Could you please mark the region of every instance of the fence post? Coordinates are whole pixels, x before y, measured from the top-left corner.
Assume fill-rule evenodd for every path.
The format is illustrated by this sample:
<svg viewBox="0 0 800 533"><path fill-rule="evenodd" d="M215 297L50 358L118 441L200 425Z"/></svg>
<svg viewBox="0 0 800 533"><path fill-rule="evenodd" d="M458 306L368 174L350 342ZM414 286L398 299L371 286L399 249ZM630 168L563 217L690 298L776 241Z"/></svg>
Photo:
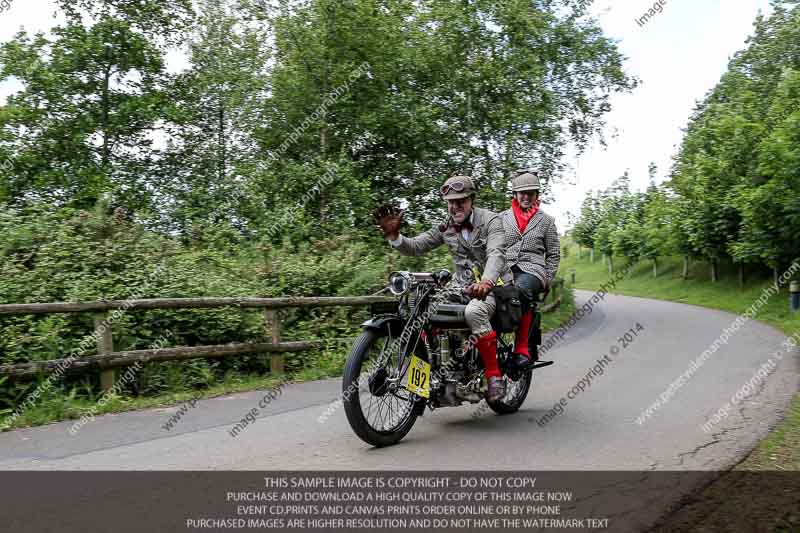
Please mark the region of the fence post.
<svg viewBox="0 0 800 533"><path fill-rule="evenodd" d="M97 353L101 355L114 352L112 331L110 322L107 322L107 312L94 313L94 327L97 338ZM101 370L100 379L100 386L103 391L108 391L113 387L115 380L115 369Z"/></svg>
<svg viewBox="0 0 800 533"><path fill-rule="evenodd" d="M273 309L265 309L265 325L269 328L271 335L271 341L274 345L280 343L280 338L281 334L280 329L280 323L277 310ZM271 373L276 374L284 373L284 360L282 354L273 354L271 357L270 367Z"/></svg>
<svg viewBox="0 0 800 533"><path fill-rule="evenodd" d="M564 282L563 277L562 279L558 279L554 280L553 289L555 290L550 291L551 293L552 302L555 302L558 298L558 291L557 289L561 288L561 292L563 292Z"/></svg>

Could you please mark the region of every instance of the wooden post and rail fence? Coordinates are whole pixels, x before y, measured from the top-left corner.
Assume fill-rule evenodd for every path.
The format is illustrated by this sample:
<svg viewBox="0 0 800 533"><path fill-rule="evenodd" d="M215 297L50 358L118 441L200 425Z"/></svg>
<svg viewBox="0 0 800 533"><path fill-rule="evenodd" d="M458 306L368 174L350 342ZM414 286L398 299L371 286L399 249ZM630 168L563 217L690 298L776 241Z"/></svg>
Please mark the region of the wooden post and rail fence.
<svg viewBox="0 0 800 533"><path fill-rule="evenodd" d="M57 369L66 367L69 371L101 369L101 386L104 391L112 388L115 380L115 370L136 363L204 358L215 358L254 353L272 353L270 366L273 373L282 373L285 367L282 354L321 348L332 342L353 341L349 338L281 342L281 325L277 310L291 308L355 307L394 302L396 298L387 296L362 296L358 297L289 297L267 298L190 298L123 300L109 300L69 303L0 304L0 315L41 315L65 313L93 313L96 341L96 355L81 356L70 359L63 358L0 366L0 376L21 377L52 373ZM188 347L178 347L114 352L112 327L113 321L109 320L110 312L120 310L208 309L230 307L263 310L265 329L269 331L270 343L237 343ZM542 309L546 312L560 304L561 296L552 291L553 301ZM563 279L555 285L563 290Z"/></svg>

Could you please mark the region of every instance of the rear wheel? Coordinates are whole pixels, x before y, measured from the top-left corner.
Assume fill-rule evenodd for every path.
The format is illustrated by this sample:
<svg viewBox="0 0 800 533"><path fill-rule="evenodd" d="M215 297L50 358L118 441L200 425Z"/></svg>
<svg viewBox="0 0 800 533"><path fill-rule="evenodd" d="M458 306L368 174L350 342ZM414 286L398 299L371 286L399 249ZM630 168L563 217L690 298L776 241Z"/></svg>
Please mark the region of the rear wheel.
<svg viewBox="0 0 800 533"><path fill-rule="evenodd" d="M506 393L503 398L495 402L487 402L490 408L495 412L499 414L510 414L518 411L528 395L532 381L532 369L522 373L512 372L517 379L512 379L512 377L504 374L503 378L506 382ZM506 333L501 335L498 350L499 355L502 351L506 357L510 357L513 349L514 338L513 334Z"/></svg>
<svg viewBox="0 0 800 533"><path fill-rule="evenodd" d="M405 387L411 353L401 357L401 348L397 342L397 337L392 337L387 327L379 330L367 329L357 339L347 359L343 379L343 401L348 422L355 433L367 443L379 447L395 444L409 432L425 405L425 400L408 391ZM418 342L413 354L427 361L423 343Z"/></svg>
<svg viewBox="0 0 800 533"><path fill-rule="evenodd" d="M490 408L495 412L499 414L510 414L518 411L525 400L529 391L531 384L533 371L529 370L522 373L518 380L514 381L507 376L503 376L506 381L506 395L500 400L496 402L487 402Z"/></svg>

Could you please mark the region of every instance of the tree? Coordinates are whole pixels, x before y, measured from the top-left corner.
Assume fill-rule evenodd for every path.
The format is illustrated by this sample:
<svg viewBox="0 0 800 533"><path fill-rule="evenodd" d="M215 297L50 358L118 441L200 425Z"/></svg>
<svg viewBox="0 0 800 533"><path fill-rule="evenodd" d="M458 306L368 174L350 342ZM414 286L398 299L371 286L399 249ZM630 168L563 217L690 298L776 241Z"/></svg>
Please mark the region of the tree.
<svg viewBox="0 0 800 533"><path fill-rule="evenodd" d="M777 183L762 189L769 179L764 153L769 138L780 121L795 108L796 101L781 102L789 95L778 90L790 69L800 68L796 52L797 43L800 38L800 15L795 2L775 2L775 11L769 18L759 17L756 22L754 36L749 40L747 49L736 54L720 82L698 107L690 123L674 169L671 185L691 207L686 216L687 233L694 252L711 260L713 281L717 278L716 263L719 258L729 255L739 264L741 280L745 263L763 261L775 269L783 259L776 251L776 246L785 249L786 243L776 244L774 229L785 227L790 217L780 218L781 208L770 210L766 204L782 188L772 189ZM769 222L761 223L754 220L765 216L776 224L772 230L768 229ZM781 110L771 117L777 101Z"/></svg>
<svg viewBox="0 0 800 533"><path fill-rule="evenodd" d="M91 206L105 193L112 193L115 202L133 209L147 206L152 193L152 182L148 169L155 156L152 138L163 107L164 68L163 55L167 45L154 35L177 35L185 17L181 14L188 9L187 0L171 3L168 8L156 1L110 0L103 2L82 0L78 2L59 2L68 17L67 25L52 29L54 37L51 41L42 34L31 37L22 31L0 48L0 81L15 76L23 85L23 90L9 97L0 117L0 128L6 133L0 140L0 150L13 154L13 169L0 185L0 200L13 204L44 199L59 205Z"/></svg>
<svg viewBox="0 0 800 533"><path fill-rule="evenodd" d="M773 126L770 134L763 139L759 146L758 171L761 183L748 182L737 189L737 206L742 214L741 239L730 246L732 255L742 261L750 262L761 261L775 269L792 262L798 257L800 241L800 199L797 194L800 189L800 71L787 69L770 112L768 119Z"/></svg>
<svg viewBox="0 0 800 533"><path fill-rule="evenodd" d="M623 175L612 183L610 187L601 192L599 196L600 206L600 222L595 232L595 242L598 248L608 260L608 267L609 273L613 273L613 257L615 250L615 244L624 240L624 235L620 233L625 228L625 222L631 204L630 179L627 170Z"/></svg>
<svg viewBox="0 0 800 533"><path fill-rule="evenodd" d="M314 177L330 164L349 169L305 208L327 228L351 228L364 219L377 201L394 198L408 201L408 219L426 225L442 218L441 202L435 192L445 177L456 172L472 174L482 191L481 204L496 209L507 206L508 182L513 169L533 163L542 170L545 183L559 173L562 148L571 140L581 144L600 129L610 93L631 89L636 82L623 73L616 45L603 36L593 21L581 19L581 2L570 2L564 13L548 3L428 0L420 2L357 0L346 2L325 0L283 3L268 17L275 33L275 66L271 78L272 91L259 140L263 149L280 157L270 163L263 185L277 191L276 201L285 202L312 186ZM368 131L373 140L358 151L350 148ZM335 100L328 97L338 86L346 89ZM348 79L361 65L366 65L363 75ZM292 171L296 179L289 182L280 178Z"/></svg>
<svg viewBox="0 0 800 533"><path fill-rule="evenodd" d="M678 252L679 245L676 238L677 234L674 229L678 222L675 218L673 209L665 192L654 185L647 193L648 199L644 207L642 221L642 238L640 252L641 256L653 261L653 276L658 277L658 261L659 257L671 255Z"/></svg>
<svg viewBox="0 0 800 533"><path fill-rule="evenodd" d="M267 66L269 52L264 43L269 39L260 28L245 24L241 13L226 0L204 0L200 5L193 37L189 44L190 68L176 76L170 89L170 120L166 127L170 135L165 156L158 166L169 179L161 186L169 208L167 217L182 235L196 234L203 225L229 224L245 235L263 220L264 191L259 190L255 185L260 155L255 136L260 127L261 108L267 96Z"/></svg>
<svg viewBox="0 0 800 533"><path fill-rule="evenodd" d="M601 208L599 199L591 193L593 192L588 190L581 207L580 216L579 220L575 223L572 234L576 242L580 246L584 246L590 249L590 257L593 261L593 251L595 247L596 235L597 228L600 222Z"/></svg>

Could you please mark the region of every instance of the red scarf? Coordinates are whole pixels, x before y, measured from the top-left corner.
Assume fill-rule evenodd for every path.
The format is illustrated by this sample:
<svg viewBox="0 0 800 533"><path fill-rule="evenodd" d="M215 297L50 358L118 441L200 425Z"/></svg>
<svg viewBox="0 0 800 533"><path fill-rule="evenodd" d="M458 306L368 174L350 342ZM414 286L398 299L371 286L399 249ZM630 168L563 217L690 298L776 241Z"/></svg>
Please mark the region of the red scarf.
<svg viewBox="0 0 800 533"><path fill-rule="evenodd" d="M520 233L524 232L530 219L538 212L540 203L538 198L533 204L531 208L527 211L523 211L516 198L512 199L512 209L514 213L518 228Z"/></svg>

